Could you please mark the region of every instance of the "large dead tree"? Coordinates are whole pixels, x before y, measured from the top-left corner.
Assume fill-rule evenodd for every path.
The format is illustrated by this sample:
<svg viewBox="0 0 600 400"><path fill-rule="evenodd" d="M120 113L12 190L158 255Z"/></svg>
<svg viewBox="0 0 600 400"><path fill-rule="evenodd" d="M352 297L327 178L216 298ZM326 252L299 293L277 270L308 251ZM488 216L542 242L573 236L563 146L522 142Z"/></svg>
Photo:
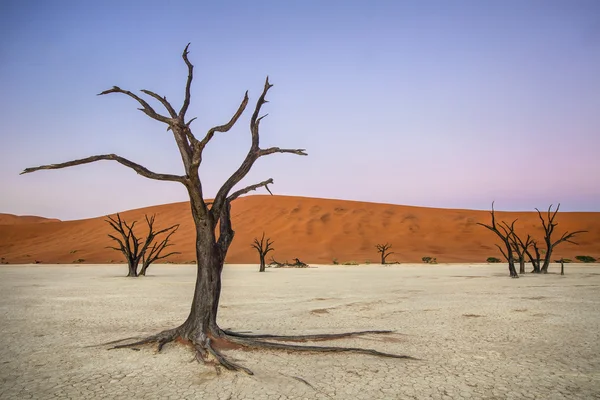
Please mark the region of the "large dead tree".
<svg viewBox="0 0 600 400"><path fill-rule="evenodd" d="M259 272L264 272L266 267L265 260L266 255L271 251L275 249L272 246L274 242L271 241L270 238L266 238L265 242L265 233L263 232L260 242L256 237L254 241L251 246L256 249L259 255L260 263Z"/></svg>
<svg viewBox="0 0 600 400"><path fill-rule="evenodd" d="M136 277L139 275L145 276L148 266L159 259L163 259L179 252L174 252L161 256L160 254L165 247L169 246L168 242L171 236L178 229L179 224L174 225L159 231L154 231L155 214L149 218L145 214L145 218L148 228L148 232L144 241L136 236L134 232L134 227L137 221L129 224L117 213L115 218L107 215L106 222L118 233L120 237L111 234L107 234L113 241L117 242L118 247L112 246L107 247L123 253L128 264L128 277ZM155 241L159 235L171 231L165 238L160 241ZM138 275L138 269L140 261L144 264ZM151 244L150 254L146 255Z"/></svg>
<svg viewBox="0 0 600 400"><path fill-rule="evenodd" d="M192 133L191 124L195 119L186 117L190 105L193 76L193 66L188 57L188 43L182 55L188 71L183 104L178 113L167 98L148 90L141 90L163 106L168 114L160 114L148 102L132 92L116 86L99 94L103 95L115 93L128 96L140 104L139 110L151 118L166 125L173 135L183 162L184 174L180 175L157 173L125 158L114 154L98 155L58 164L46 165L24 169L23 174L45 169L59 169L104 160L112 160L132 169L144 177L156 180L175 182L183 184L189 195L191 211L196 232L197 275L193 299L189 315L181 325L133 343L118 345L112 348L122 348L136 346L147 343L158 343L159 352L166 343L179 339L189 343L195 348L197 361L211 362L231 370L242 370L252 375L250 370L226 358L219 350L233 346L304 351L339 352L351 352L398 358L409 357L360 348L347 348L285 344L278 341L298 341L331 339L373 333L387 333L391 331L369 331L302 336L252 335L222 329L216 324L221 290L221 275L226 255L234 237L230 211L231 203L240 196L273 183L273 178L231 192L234 188L248 173L256 161L263 156L279 153L307 156L305 149L290 149L275 147L261 148L259 141L259 126L265 115L260 115L262 106L267 102L266 95L272 86L267 78L250 119L251 146L240 165L219 189L210 205L205 200L199 171L204 150L216 133L225 133L231 129L245 110L249 100L247 91L232 117L227 123L210 128L200 140Z"/></svg>
<svg viewBox="0 0 600 400"><path fill-rule="evenodd" d="M510 239L511 236L514 232L514 225L517 220L515 219L510 225L504 222L500 224L496 223L494 207L494 202L492 202L492 209L490 213L492 218L492 224L488 225L483 223L476 223L495 233L500 238L504 245L506 251L503 250L502 247L496 244L496 246L507 260L509 269L510 276L514 278L519 278L515 268L514 261L513 248ZM498 228L499 228L503 231L501 232Z"/></svg>
<svg viewBox="0 0 600 400"><path fill-rule="evenodd" d="M568 242L574 244L579 244L571 240L575 235L586 232L585 230L575 231L570 233L566 232L557 240L553 242L551 237L558 223L554 222L556 216L560 207L560 202L554 212L552 212L552 203L549 207L547 213L547 222L543 217L541 212L536 207L536 210L541 221L544 231L544 239L546 246L546 251L543 264L539 272L543 273L547 273L551 258L552 252L557 245L563 242Z"/></svg>
<svg viewBox="0 0 600 400"><path fill-rule="evenodd" d="M390 244L386 243L384 244L377 244L376 246L377 250L381 255L381 264L385 265L386 264L386 260L389 255L394 254L395 253L387 251L393 246Z"/></svg>

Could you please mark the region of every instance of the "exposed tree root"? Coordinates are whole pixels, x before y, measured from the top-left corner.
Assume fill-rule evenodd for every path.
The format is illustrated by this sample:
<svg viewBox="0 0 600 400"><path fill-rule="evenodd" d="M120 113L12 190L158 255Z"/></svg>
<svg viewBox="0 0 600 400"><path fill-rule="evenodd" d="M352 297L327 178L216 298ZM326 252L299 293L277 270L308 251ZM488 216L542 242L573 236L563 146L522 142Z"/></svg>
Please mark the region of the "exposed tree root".
<svg viewBox="0 0 600 400"><path fill-rule="evenodd" d="M394 332L390 330L381 330L359 331L334 334L324 334L302 335L283 335L261 334L253 334L239 333L227 330L222 331L228 336L240 338L257 339L266 339L278 341L321 341L338 339L369 334L387 334Z"/></svg>
<svg viewBox="0 0 600 400"><path fill-rule="evenodd" d="M411 356L380 352L376 350L351 347L319 346L309 346L290 344L268 342L259 340L230 337L229 340L242 345L243 346L253 348L264 348L294 351L315 352L345 352L370 355L382 357L417 360Z"/></svg>
<svg viewBox="0 0 600 400"><path fill-rule="evenodd" d="M126 348L130 348L147 344L152 343L158 343L158 348L156 349L160 352L165 344L175 340L179 335L179 328L174 328L176 329L167 330L140 340L136 342L113 346L108 350ZM109 344L116 343L123 341L122 339L118 341L114 341Z"/></svg>
<svg viewBox="0 0 600 400"><path fill-rule="evenodd" d="M210 339L207 339L207 343L206 346L208 351L217 361L221 365L225 367L226 369L234 371L241 370L246 373L250 375L254 375L254 373L249 369L233 362L228 359L212 346Z"/></svg>
<svg viewBox="0 0 600 400"><path fill-rule="evenodd" d="M238 333L227 330L222 330L217 334L208 336L203 334L193 339L189 339L191 335L183 333L182 326L156 334L132 343L116 345L108 349L134 348L143 345L153 343L158 343L157 352L161 351L165 344L180 339L184 342L190 344L194 347L196 360L205 364L213 364L219 373L219 365L230 371L242 371L248 374L253 375L251 370L234 362L222 354L220 350L240 348L270 349L292 351L338 353L344 352L349 353L363 354L381 357L416 360L417 359L410 356L381 352L376 350L352 347L316 346L291 344L266 341L261 339L296 342L301 341L315 341L330 340L370 334L382 334L393 333L388 330L359 331L333 334L294 335L287 336L283 335L251 334ZM124 339L107 343L112 344L121 342L128 339Z"/></svg>

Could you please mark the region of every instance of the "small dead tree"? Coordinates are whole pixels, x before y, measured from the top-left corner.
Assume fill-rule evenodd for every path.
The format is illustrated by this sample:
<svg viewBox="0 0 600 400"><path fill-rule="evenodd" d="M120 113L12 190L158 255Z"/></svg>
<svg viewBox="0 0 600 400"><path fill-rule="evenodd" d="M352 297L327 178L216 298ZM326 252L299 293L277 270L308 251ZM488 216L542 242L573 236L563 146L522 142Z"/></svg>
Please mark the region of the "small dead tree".
<svg viewBox="0 0 600 400"><path fill-rule="evenodd" d="M271 251L275 249L271 247L274 242L270 241L270 237L265 240L265 233L263 232L260 242L257 238L254 238L254 243L250 246L256 249L259 254L260 261L260 265L259 272L264 272L266 267L265 260L266 255Z"/></svg>
<svg viewBox="0 0 600 400"><path fill-rule="evenodd" d="M144 241L136 236L134 232L134 227L137 221L129 224L121 218L119 213L116 213L116 219L109 215L105 221L121 236L119 237L108 233L108 237L117 242L118 247L112 246L107 246L107 248L122 252L126 259L128 264L128 273L127 277L136 277L139 275L145 275L145 272L149 265L158 258L153 259L149 258L143 262L144 266L142 269L142 273L138 274L138 267L140 262L144 257L150 245L154 243L154 247L166 246L166 243L170 237L177 229L180 226L177 224L159 231L154 230L155 215L149 218L145 214L145 219L148 226L148 232ZM157 236L167 232L172 231L167 237L160 242L154 242ZM160 258L164 258L174 253L172 253Z"/></svg>
<svg viewBox="0 0 600 400"><path fill-rule="evenodd" d="M181 254L180 252L171 252L166 254L162 254L165 248L172 246L172 243L170 243L170 238L178 229L179 225L175 225L172 231L160 242L154 242L151 247L147 249L147 251L142 254L142 268L139 275L144 277L149 266L159 260L164 259L172 255Z"/></svg>
<svg viewBox="0 0 600 400"><path fill-rule="evenodd" d="M497 243L496 246L507 260L508 261L509 273L512 278L518 278L514 263L513 248L510 239L509 239L514 232L514 225L517 220L515 219L509 226L507 223L497 224L495 219L494 202L492 202L492 209L490 213L492 218L492 224L488 225L483 223L476 223L494 232L502 241L506 250L505 252ZM501 233L498 227L503 231Z"/></svg>
<svg viewBox="0 0 600 400"><path fill-rule="evenodd" d="M99 95L116 94L126 95L141 105L139 109L152 119L164 124L173 135L183 162L184 173L179 175L157 173L125 158L114 154L98 155L57 164L44 165L25 169L22 174L51 169L60 169L105 160L112 160L134 170L140 175L150 179L180 183L185 187L189 195L191 211L196 233L195 239L197 262L196 282L189 316L181 325L133 343L118 345L112 348L129 348L147 343L157 343L159 352L165 344L177 340L189 343L193 346L198 361L220 365L230 370L242 370L251 375L250 370L227 358L220 350L238 346L249 348L263 348L315 352L350 352L397 358L411 358L405 356L358 348L297 345L277 342L333 339L366 334L383 334L391 331L366 331L337 334L306 335L302 336L252 335L222 329L216 324L222 284L221 277L225 258L235 235L231 222L231 202L243 195L273 183L271 179L231 192L248 173L259 158L280 153L307 156L305 149L289 149L276 147L260 148L259 125L266 115L261 115L262 106L267 103L266 96L272 85L267 78L250 119L251 146L247 154L239 166L220 188L209 205L205 200L199 169L203 159L203 152L215 134L228 132L236 123L246 108L249 100L247 91L229 122L209 129L203 138L199 139L192 133L191 124L196 118L188 119L187 114L191 100L191 89L193 78L193 66L189 59L188 43L181 56L187 67L187 78L182 108L178 112L166 98L148 90L141 91L162 105L166 114L157 112L148 102L132 92L116 86L104 91Z"/></svg>
<svg viewBox="0 0 600 400"><path fill-rule="evenodd" d="M394 254L393 252L388 252L388 250L393 246L390 244L386 243L384 244L377 244L376 247L378 251L378 253L381 253L381 264L385 265L386 264L386 260L389 255Z"/></svg>
<svg viewBox="0 0 600 400"><path fill-rule="evenodd" d="M553 232L558 223L554 222L556 216L560 207L560 202L554 212L552 212L552 203L549 207L547 213L547 222L543 217L541 212L536 207L536 210L541 221L544 231L544 239L546 246L546 251L543 264L539 272L543 273L547 273L551 258L552 252L557 245L563 242L567 242L578 245L579 244L571 240L576 234L588 232L584 230L576 231L570 233L566 232L557 240L553 242L551 238Z"/></svg>
<svg viewBox="0 0 600 400"><path fill-rule="evenodd" d="M527 239L523 242L513 229L511 236L510 234L509 239L514 250L517 255L520 267L519 273L524 275L525 271L525 256L528 249L532 244L532 239L530 235L527 235Z"/></svg>

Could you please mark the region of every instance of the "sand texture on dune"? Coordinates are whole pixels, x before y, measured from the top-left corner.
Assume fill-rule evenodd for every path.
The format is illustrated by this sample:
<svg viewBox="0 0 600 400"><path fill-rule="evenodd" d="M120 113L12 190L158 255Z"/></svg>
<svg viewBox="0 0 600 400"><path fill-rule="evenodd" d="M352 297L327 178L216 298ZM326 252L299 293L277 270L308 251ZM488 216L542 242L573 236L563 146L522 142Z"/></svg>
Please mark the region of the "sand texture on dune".
<svg viewBox="0 0 600 400"><path fill-rule="evenodd" d="M489 256L501 257L494 244L500 242L495 235L475 223L479 222L490 223L490 212L484 211L427 208L360 202L297 197L256 195L237 199L232 206L232 218L236 236L227 257L228 263L256 263L257 255L250 245L254 237L260 237L263 231L275 242L275 251L271 253L278 261L292 260L296 257L310 263L331 263L334 258L341 262L378 262L378 255L374 245L387 242L392 243L394 253L387 261L420 262L423 256L437 257L438 262L484 262ZM119 252L105 248L112 244L107 234L111 232L103 217L83 220L0 225L0 255L11 263L31 263L37 260L43 263L107 263L124 261ZM156 214L158 228L180 223L180 228L173 238L173 250L183 253L170 258L175 262L189 262L195 259L193 223L187 201L123 212L122 217L128 221L139 220L140 233L144 232L143 214ZM585 230L590 231L577 237L578 246L570 243L560 244L552 259L563 257L574 259L575 255L589 255L600 258L600 213L584 212L559 212L556 219L558 223L553 239L558 239L564 231ZM497 212L498 220L510 221L519 217L516 226L519 233L528 232L541 241L543 232L536 212Z"/></svg>
<svg viewBox="0 0 600 400"><path fill-rule="evenodd" d="M276 399L360 399L597 399L600 395L600 320L598 316L600 276L598 266L569 265L566 276L525 274L521 279L509 279L505 266L455 265L442 267L421 265L324 267L301 269L268 269L264 274L249 266L225 265L219 322L222 327L257 333L294 334L336 333L355 330L390 329L394 334L347 339L317 344L363 347L412 356L420 360L386 359L363 355L226 350L226 355L255 372L254 376L223 370L218 376L213 368L196 363L191 349L179 344L168 344L159 355L153 347L107 351L108 346L96 345L128 337L148 335L183 323L189 311L194 284L195 266L155 265L147 278L124 278L125 266L0 266L0 330L5 343L0 348L0 399Z"/></svg>

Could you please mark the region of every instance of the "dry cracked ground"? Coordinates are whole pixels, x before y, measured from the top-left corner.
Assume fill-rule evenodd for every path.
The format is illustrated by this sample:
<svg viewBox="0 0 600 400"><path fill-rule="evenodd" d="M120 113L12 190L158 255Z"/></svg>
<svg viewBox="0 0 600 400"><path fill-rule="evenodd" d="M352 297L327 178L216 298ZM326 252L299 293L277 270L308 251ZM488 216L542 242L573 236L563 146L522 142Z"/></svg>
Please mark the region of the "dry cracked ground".
<svg viewBox="0 0 600 400"><path fill-rule="evenodd" d="M149 278L124 278L125 266L85 266L0 266L0 327L3 344L0 348L0 398L5 399L375 399L600 399L600 266L567 265L566 276L552 274L509 279L504 266L474 265L321 266L308 269L272 269L260 274L255 267L226 265L219 321L222 327L258 333L303 334L375 329L393 329L394 334L340 340L329 344L363 347L413 356L419 360L386 359L363 355L294 353L260 350L229 350L226 354L256 372L253 376L221 370L198 364L188 348L180 344L168 344L159 355L150 345L139 350L107 350L108 346L96 345L121 338L148 335L180 323L187 315L193 290L195 266L151 266Z"/></svg>

